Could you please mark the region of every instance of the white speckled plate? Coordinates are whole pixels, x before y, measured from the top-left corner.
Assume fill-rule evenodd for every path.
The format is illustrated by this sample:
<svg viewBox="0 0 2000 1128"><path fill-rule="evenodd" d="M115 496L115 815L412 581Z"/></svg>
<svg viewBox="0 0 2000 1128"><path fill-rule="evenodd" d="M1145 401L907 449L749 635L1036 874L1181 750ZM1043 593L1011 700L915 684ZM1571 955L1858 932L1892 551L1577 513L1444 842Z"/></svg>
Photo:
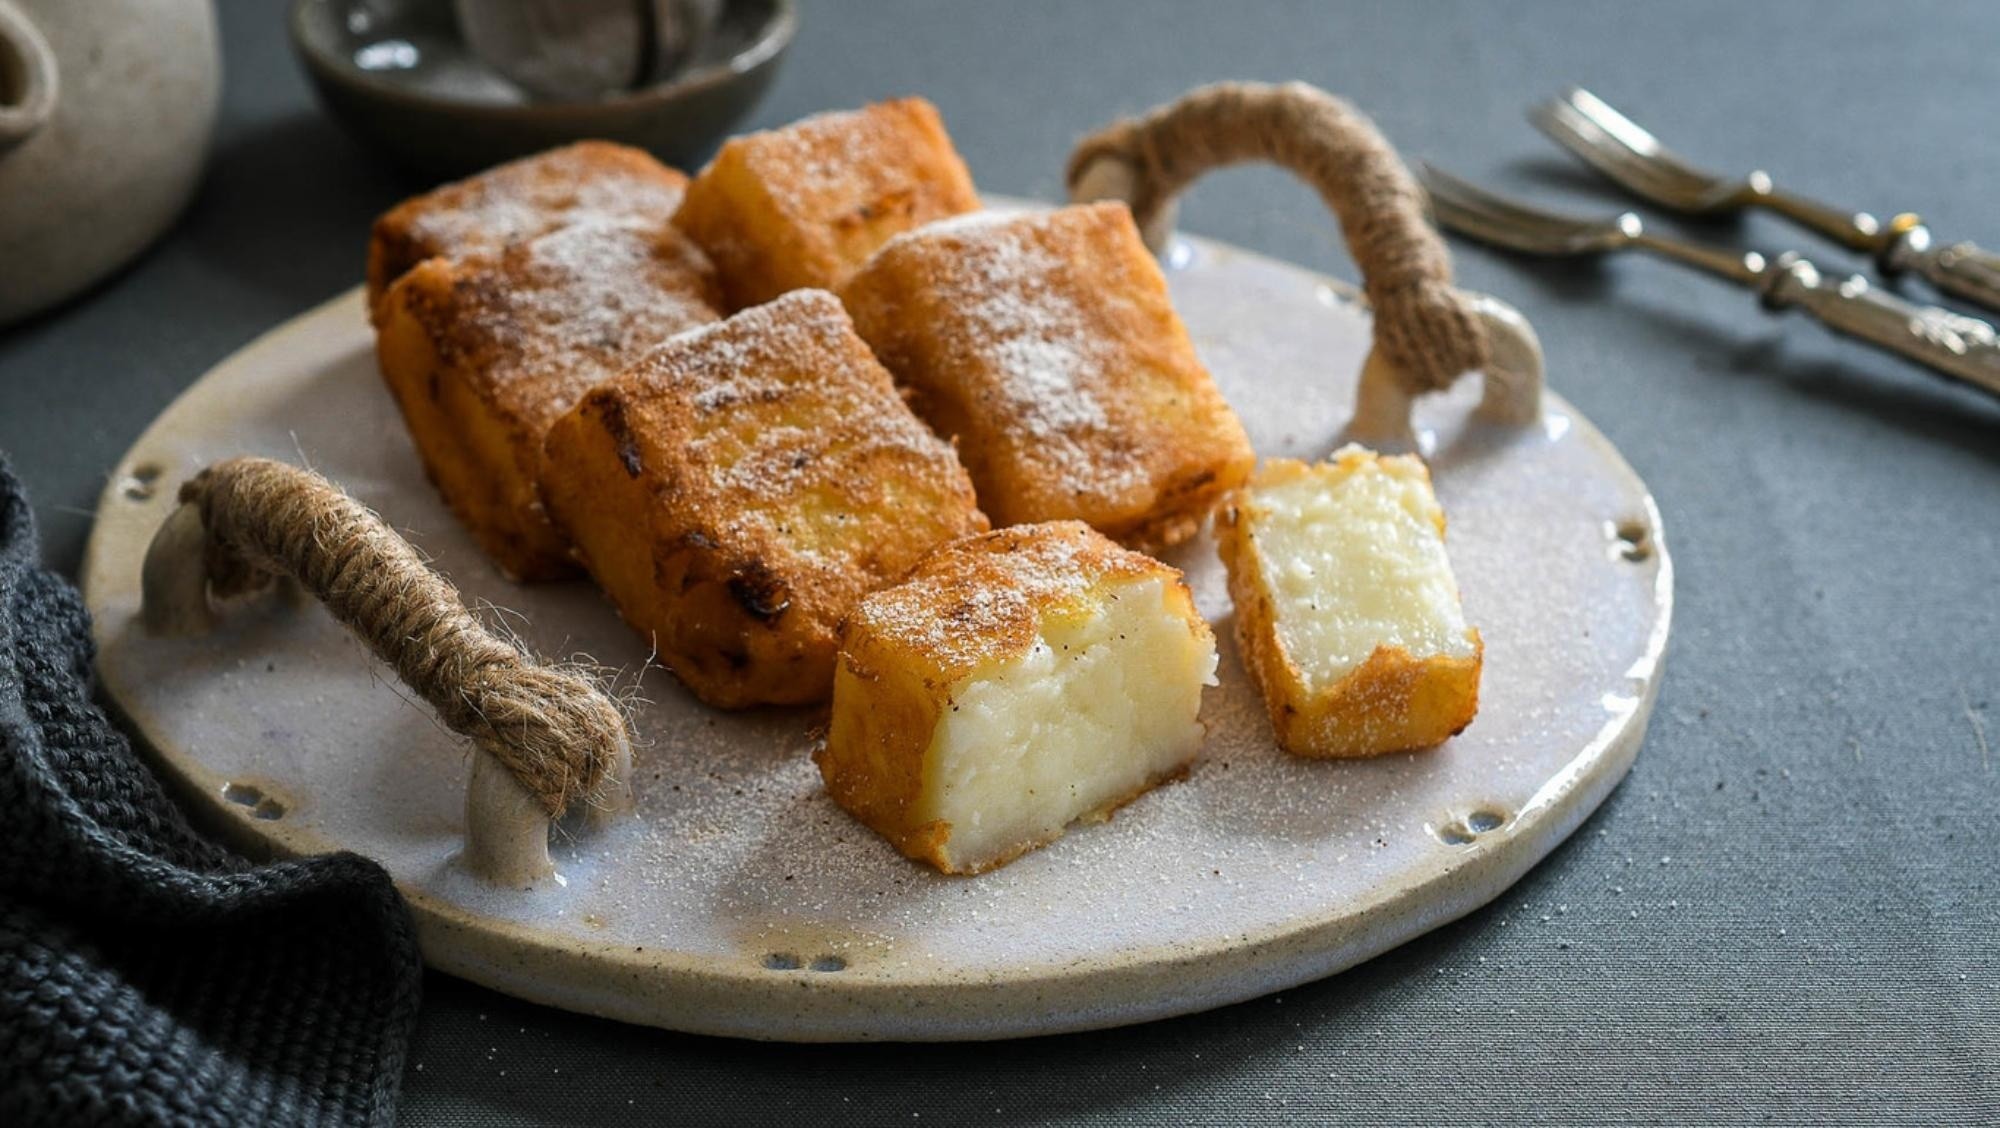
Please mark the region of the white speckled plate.
<svg viewBox="0 0 2000 1128"><path fill-rule="evenodd" d="M716 714L683 693L587 583L518 588L495 574L431 489L378 375L359 289L284 324L211 371L160 417L119 465L103 498L84 573L105 687L151 744L165 772L241 837L289 855L349 847L385 863L413 906L427 959L438 968L543 1004L688 1031L788 1040L973 1039L1049 1033L1127 1023L1214 1007L1337 972L1467 912L1498 894L1568 835L1620 780L1640 746L1668 633L1673 581L1656 511L1642 483L1590 423L1552 394L1540 427L1513 431L1471 421L1478 381L1418 406L1468 613L1487 642L1481 711L1468 732L1432 752L1365 762L1305 762L1281 755L1234 652L1222 572L1206 537L1174 553L1223 643L1222 684L1204 700L1210 741L1191 775L988 876L949 879L905 860L826 798L809 758L809 713ZM215 460L248 452L309 463L379 510L462 588L543 655L589 654L639 684L638 816L553 844L563 886L513 893L482 885L457 869L468 753L318 608L249 608L205 639L151 639L136 624L140 559L182 479ZM1192 238L1176 243L1169 273L1176 301L1209 365L1264 456L1327 453L1345 420L1370 329L1349 288L1290 265Z"/></svg>

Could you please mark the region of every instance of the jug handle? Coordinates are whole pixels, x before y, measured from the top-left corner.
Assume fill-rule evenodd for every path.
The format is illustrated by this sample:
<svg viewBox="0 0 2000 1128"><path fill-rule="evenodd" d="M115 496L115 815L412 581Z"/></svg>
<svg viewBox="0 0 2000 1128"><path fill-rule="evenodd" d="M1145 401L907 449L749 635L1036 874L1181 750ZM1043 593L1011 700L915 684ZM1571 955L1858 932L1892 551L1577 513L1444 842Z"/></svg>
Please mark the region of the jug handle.
<svg viewBox="0 0 2000 1128"><path fill-rule="evenodd" d="M38 131L53 116L59 90L57 62L47 40L12 0L0 0L0 74L10 74L15 81L0 89L0 152L26 140Z"/></svg>

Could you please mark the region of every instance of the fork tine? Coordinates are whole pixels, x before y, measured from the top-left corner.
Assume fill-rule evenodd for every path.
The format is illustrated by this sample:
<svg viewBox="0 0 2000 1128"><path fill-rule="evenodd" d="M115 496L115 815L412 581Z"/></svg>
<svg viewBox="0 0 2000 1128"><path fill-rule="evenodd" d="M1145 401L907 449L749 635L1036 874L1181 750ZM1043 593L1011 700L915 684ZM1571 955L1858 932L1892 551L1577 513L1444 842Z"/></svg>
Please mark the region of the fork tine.
<svg viewBox="0 0 2000 1128"><path fill-rule="evenodd" d="M1438 222L1464 233L1519 250L1540 253L1562 253L1575 248L1570 245L1600 229L1602 224L1541 211L1487 190L1427 163L1419 166L1419 178L1429 194Z"/></svg>
<svg viewBox="0 0 2000 1128"><path fill-rule="evenodd" d="M1654 135L1586 89L1571 85L1558 100L1636 153L1652 156L1666 152L1665 148Z"/></svg>
<svg viewBox="0 0 2000 1128"><path fill-rule="evenodd" d="M1680 182L1684 191L1696 193L1713 188L1725 179L1684 159L1661 143L1656 136L1586 89L1571 86L1555 103L1564 119L1587 124L1601 140L1600 145L1617 148L1630 156L1635 164L1657 173L1664 183Z"/></svg>
<svg viewBox="0 0 2000 1128"><path fill-rule="evenodd" d="M1426 162L1419 166L1419 179L1435 201L1442 199L1457 207L1479 212L1512 222L1535 226L1569 222L1563 217L1539 211L1517 201L1493 192Z"/></svg>
<svg viewBox="0 0 2000 1128"><path fill-rule="evenodd" d="M1652 156L1636 152L1566 101L1556 100L1532 107L1528 117L1538 128L1606 176L1639 195L1669 206L1680 206L1686 198L1702 191L1708 184L1662 164Z"/></svg>
<svg viewBox="0 0 2000 1128"><path fill-rule="evenodd" d="M1769 175L1758 171L1739 177L1722 176L1691 164L1661 145L1657 138L1587 90L1572 87L1559 99L1531 111L1530 118L1554 139L1633 192L1669 208L1693 215L1736 214L1750 208L1766 208L1852 249L1881 256L1887 254L1899 236L1868 214L1839 208L1773 187Z"/></svg>

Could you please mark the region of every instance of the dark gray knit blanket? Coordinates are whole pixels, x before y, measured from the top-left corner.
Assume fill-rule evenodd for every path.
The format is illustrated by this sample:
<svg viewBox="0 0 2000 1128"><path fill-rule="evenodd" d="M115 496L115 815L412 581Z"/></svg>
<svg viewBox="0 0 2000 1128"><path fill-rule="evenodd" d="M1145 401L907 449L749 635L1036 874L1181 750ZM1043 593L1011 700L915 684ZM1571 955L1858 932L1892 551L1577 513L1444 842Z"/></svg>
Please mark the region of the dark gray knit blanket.
<svg viewBox="0 0 2000 1128"><path fill-rule="evenodd" d="M31 511L17 479L0 456L0 1124L387 1124L391 1119L419 995L421 967L407 912L381 867L351 853L254 866L198 835L91 697L92 650L86 613L73 587L41 566Z"/></svg>

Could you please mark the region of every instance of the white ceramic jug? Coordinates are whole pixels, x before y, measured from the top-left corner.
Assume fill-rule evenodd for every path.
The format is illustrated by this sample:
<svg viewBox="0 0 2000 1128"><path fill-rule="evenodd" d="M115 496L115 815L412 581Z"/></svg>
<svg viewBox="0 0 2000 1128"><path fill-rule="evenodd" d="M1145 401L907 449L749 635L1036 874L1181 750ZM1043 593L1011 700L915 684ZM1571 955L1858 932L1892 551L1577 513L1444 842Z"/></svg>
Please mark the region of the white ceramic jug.
<svg viewBox="0 0 2000 1128"><path fill-rule="evenodd" d="M213 0L0 0L0 325L20 319L73 295L134 257L168 226L191 196L206 157L220 89L220 66Z"/></svg>

